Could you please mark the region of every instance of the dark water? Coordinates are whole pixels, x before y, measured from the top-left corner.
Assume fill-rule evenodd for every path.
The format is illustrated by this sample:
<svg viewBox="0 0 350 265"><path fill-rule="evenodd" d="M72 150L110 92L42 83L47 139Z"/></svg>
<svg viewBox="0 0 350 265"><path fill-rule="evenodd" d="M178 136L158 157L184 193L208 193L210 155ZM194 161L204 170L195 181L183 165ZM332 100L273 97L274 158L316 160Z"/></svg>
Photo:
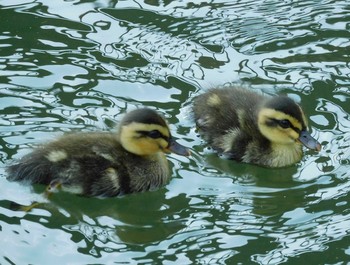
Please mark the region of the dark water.
<svg viewBox="0 0 350 265"><path fill-rule="evenodd" d="M110 199L85 198L61 192L53 195L48 202L26 214L12 208L13 203L28 205L35 200L44 202L42 186L26 187L0 177L0 264L285 264L344 264L350 260L350 210L349 153L350 129L349 112L350 58L350 4L346 1L299 0L295 1L167 1L61 1L2 0L0 4L0 139L1 176L5 164L26 154L32 146L68 131L110 130L125 112L143 105L157 109L169 119L173 133L185 145L193 149L193 157L168 156L173 168L173 178L167 186L157 191ZM238 81L264 93L285 93L302 104L309 117L313 135L323 144L321 153L307 152L300 164L283 169L268 169L226 161L213 154L198 136L190 119L189 107L194 97L211 86L227 84Z"/></svg>

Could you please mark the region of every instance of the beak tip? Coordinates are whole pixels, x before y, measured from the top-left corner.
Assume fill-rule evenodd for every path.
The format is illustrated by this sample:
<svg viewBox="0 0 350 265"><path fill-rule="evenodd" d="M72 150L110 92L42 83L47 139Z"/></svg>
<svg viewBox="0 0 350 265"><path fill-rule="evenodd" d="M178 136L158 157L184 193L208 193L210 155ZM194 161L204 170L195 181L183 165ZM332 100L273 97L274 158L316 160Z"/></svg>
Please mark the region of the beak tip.
<svg viewBox="0 0 350 265"><path fill-rule="evenodd" d="M319 152L320 151L322 150L322 147L320 143L318 142L317 142L315 150Z"/></svg>
<svg viewBox="0 0 350 265"><path fill-rule="evenodd" d="M190 156L191 155L191 151L187 148L184 147L184 150L182 150L177 152L173 152L173 153L184 156Z"/></svg>
<svg viewBox="0 0 350 265"><path fill-rule="evenodd" d="M321 151L322 147L320 143L315 139L306 131L302 131L298 140L306 147L310 149L318 151L318 152Z"/></svg>

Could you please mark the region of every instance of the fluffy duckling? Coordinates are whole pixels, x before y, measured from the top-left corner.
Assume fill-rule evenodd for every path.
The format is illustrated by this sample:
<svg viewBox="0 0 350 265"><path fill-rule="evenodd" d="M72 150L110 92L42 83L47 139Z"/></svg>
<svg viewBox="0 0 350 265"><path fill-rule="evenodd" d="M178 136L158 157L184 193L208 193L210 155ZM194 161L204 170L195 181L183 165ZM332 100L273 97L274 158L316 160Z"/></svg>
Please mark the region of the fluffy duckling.
<svg viewBox="0 0 350 265"><path fill-rule="evenodd" d="M118 133L100 132L78 133L65 135L52 142L42 145L24 157L16 164L7 167L8 179L12 181L26 181L30 183L39 183L48 185L53 188L60 186L64 190L88 196L114 196L156 189L164 185L169 181L170 173L167 160L164 153L173 152L180 155L189 155L189 150L176 142L171 135L169 128L164 118L155 111L146 108L132 111L126 114L120 123Z"/></svg>
<svg viewBox="0 0 350 265"><path fill-rule="evenodd" d="M269 97L261 95L243 88L235 87L229 87L225 88L218 88L212 89L201 95L197 96L194 100L193 110L196 123L202 135L214 149L231 159L247 163L251 163L269 167L282 167L290 165L299 161L302 156L302 145L311 149L320 150L321 146L307 131L307 121L301 107L292 100L286 96L281 96Z"/></svg>

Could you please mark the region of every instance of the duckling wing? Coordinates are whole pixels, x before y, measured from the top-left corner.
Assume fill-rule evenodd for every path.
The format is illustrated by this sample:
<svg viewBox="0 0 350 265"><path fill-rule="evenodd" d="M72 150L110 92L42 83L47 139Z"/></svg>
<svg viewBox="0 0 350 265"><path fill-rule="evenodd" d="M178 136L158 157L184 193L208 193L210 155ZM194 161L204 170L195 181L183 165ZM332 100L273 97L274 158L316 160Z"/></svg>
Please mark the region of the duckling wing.
<svg viewBox="0 0 350 265"><path fill-rule="evenodd" d="M43 150L36 150L21 159L19 163L12 165L7 168L8 178L11 181L22 181L30 183L38 183L48 185L54 181L60 183L64 189L70 192L91 196L114 196L123 193L128 193L128 172L124 166L116 161L112 161L103 156L92 153L87 153L79 155L66 153L67 151L60 150L61 154L56 151L50 151L47 156Z"/></svg>
<svg viewBox="0 0 350 265"><path fill-rule="evenodd" d="M221 135L228 130L239 126L238 117L236 110L229 104L227 96L220 90L215 89L203 94L196 97L194 101L193 107L194 117L196 123L199 129L206 135L211 136Z"/></svg>
<svg viewBox="0 0 350 265"><path fill-rule="evenodd" d="M243 155L247 145L257 131L256 111L260 101L263 99L261 96L246 90L237 88L226 88L222 89L213 89L195 98L193 106L194 118L201 134L208 143L216 150L224 153L233 159L239 160Z"/></svg>
<svg viewBox="0 0 350 265"><path fill-rule="evenodd" d="M109 197L129 193L130 191L130 183L129 173L126 167L121 163L119 161L117 157L110 156L110 158L106 158L106 155L94 154L92 153L79 156L73 156L68 165L66 165L62 169L60 165L56 165L57 169L55 170L57 175L64 181L63 186L68 191L73 187L77 187L81 189L81 194L89 196L102 196Z"/></svg>
<svg viewBox="0 0 350 265"><path fill-rule="evenodd" d="M11 181L22 181L30 183L50 184L53 180L60 182L64 188L71 192L94 196L98 195L113 196L123 193L128 193L129 189L129 173L124 163L122 163L123 151L119 143L114 135L94 133L88 134L68 135L50 143L37 148L32 152L21 159L18 163L11 165L6 169L8 174L7 179Z"/></svg>

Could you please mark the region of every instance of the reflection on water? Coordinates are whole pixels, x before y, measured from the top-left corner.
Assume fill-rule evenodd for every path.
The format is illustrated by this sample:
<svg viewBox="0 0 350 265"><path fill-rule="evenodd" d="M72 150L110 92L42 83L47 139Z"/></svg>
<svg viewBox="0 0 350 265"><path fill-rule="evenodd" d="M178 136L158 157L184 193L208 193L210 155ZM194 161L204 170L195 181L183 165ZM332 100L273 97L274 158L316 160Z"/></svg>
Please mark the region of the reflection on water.
<svg viewBox="0 0 350 265"><path fill-rule="evenodd" d="M43 186L28 187L0 178L0 235L4 243L0 253L0 264L41 264L49 260L61 264L109 264L113 261L128 263L225 264L250 263L267 264L311 262L316 264L339 263L349 260L348 229L350 220L349 205L349 142L350 138L349 101L350 68L348 63L349 37L349 4L345 1L229 1L225 0L189 1L51 1L3 0L0 4L1 27L0 34L0 156L1 164L0 175L4 175L3 165L26 154L32 146L70 131L112 130L124 112L140 106L147 106L158 109L169 119L174 134L184 145L193 147L193 156L189 158L170 156L173 173L173 180L159 191L108 199L85 198L61 192L56 194L48 201L42 198ZM319 154L307 150L302 161L294 166L281 169L268 169L232 162L216 156L198 135L190 119L192 98L209 87L237 81L268 94L279 92L286 94L302 104L309 118L312 133L324 146ZM30 205L33 200L42 204L28 213L16 210L13 205Z"/></svg>

